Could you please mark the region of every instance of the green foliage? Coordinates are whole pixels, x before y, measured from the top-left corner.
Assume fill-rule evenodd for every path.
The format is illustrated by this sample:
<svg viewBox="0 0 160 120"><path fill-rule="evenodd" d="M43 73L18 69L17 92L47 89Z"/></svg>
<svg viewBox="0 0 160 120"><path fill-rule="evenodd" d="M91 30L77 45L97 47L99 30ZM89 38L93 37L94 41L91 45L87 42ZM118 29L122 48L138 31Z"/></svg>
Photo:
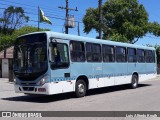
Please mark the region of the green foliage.
<svg viewBox="0 0 160 120"><path fill-rule="evenodd" d="M12 34L13 31L18 28L22 27L24 23L28 22L29 18L30 17L26 16L24 10L20 7L15 7L11 6L9 7L4 10L3 15L0 19L0 32L4 34Z"/></svg>
<svg viewBox="0 0 160 120"><path fill-rule="evenodd" d="M149 28L150 32L151 32L156 36L160 36L160 25L156 22L151 23L149 24Z"/></svg>
<svg viewBox="0 0 160 120"><path fill-rule="evenodd" d="M0 51L6 47L5 45L7 45L7 47L13 45L16 38L21 35L26 34L33 32L37 32L38 30L38 28L36 27L29 26L25 26L21 28L16 30L11 34L2 34L1 32L0 37L1 35L0 44ZM41 29L38 31L49 31L49 29Z"/></svg>
<svg viewBox="0 0 160 120"><path fill-rule="evenodd" d="M96 29L97 32L98 30L98 9L90 8L88 9L87 10L85 17L84 15L83 22L85 26L84 27L84 32L86 32L88 34L92 29Z"/></svg>
<svg viewBox="0 0 160 120"><path fill-rule="evenodd" d="M124 42L128 42L132 43L135 41L135 37L137 40L142 37L148 32L152 32L155 30L155 32L153 33L157 34L157 31L158 30L153 29L159 25L157 24L153 24L148 22L148 15L143 5L138 3L138 0L107 0L102 7L103 12L102 17L103 15L103 26L102 24L103 32L103 37L104 39L108 39L108 35L106 34L110 34L112 40ZM84 27L84 32L88 34L92 29L94 29L98 32L99 31L98 27L99 25L98 12L98 8L90 8L88 9L87 9L86 13L83 19Z"/></svg>
<svg viewBox="0 0 160 120"><path fill-rule="evenodd" d="M110 39L114 41L121 42L128 42L128 39L123 35L116 33L117 34L113 34Z"/></svg>

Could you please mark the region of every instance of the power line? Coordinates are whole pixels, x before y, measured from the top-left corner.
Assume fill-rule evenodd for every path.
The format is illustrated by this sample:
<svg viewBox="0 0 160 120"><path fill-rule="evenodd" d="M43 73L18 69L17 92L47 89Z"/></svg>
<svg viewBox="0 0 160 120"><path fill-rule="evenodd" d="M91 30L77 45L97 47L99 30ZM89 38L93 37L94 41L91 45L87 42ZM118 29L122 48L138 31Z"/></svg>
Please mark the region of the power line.
<svg viewBox="0 0 160 120"><path fill-rule="evenodd" d="M32 6L24 4L17 3L17 4L24 5L23 7L22 5L23 9L31 10L35 10L39 9L35 6ZM0 3L2 5L11 6L18 7L22 7L20 6L15 5L3 4L5 3ZM52 11L53 13L53 9L51 10L50 8L49 10L45 8L45 11ZM27 8L26 6L30 7L32 8ZM5 1L0 1L3 2ZM55 9L54 12L56 11ZM12 3L12 2L11 1L11 3ZM15 2L14 1L14 3L15 3ZM25 7L24 8L24 6L25 6ZM42 8L43 8L43 7L42 6ZM60 14L60 11L59 12Z"/></svg>
<svg viewBox="0 0 160 120"><path fill-rule="evenodd" d="M52 15L54 16L50 15L47 15L48 18L52 18L61 20L65 20L67 19L62 18L57 15ZM38 16L38 14L27 12L23 12L30 15L34 15ZM5 10L7 8L0 8L0 9L4 9ZM76 22L83 23L79 21L78 21L74 21ZM56 18L56 16L57 16L57 17Z"/></svg>
<svg viewBox="0 0 160 120"><path fill-rule="evenodd" d="M66 20L60 17L63 17L55 14L52 14L50 11L48 17L54 18L57 19ZM24 12L27 14L33 15L37 15L39 14L35 14L28 12ZM35 10L38 8L35 9L35 6L28 5L26 6L34 7L34 8L31 10ZM18 4L22 5L26 5L27 4L23 4L17 3ZM49 11L45 9L45 12L45 13L49 13L47 12L46 11ZM80 20L75 21L81 23L83 22L79 22L82 20L78 21ZM9 5L1 3L1 4L9 6ZM22 7L25 8L28 10L30 10L32 9L27 9L26 7ZM55 16L57 17L51 17L52 15ZM17 2L10 2L12 3L16 3ZM7 1L8 2L7 0L3 0L3 1ZM17 7L19 6L15 6L13 7ZM2 8L0 9L4 9L6 8ZM0 1L1 1L2 0L0 0ZM13 6L13 5L12 4L12 6Z"/></svg>
<svg viewBox="0 0 160 120"><path fill-rule="evenodd" d="M37 6L36 6L25 4L20 3L6 0L0 0L2 2L8 3L12 3L24 6L29 6L27 7L36 8L37 10ZM46 6L47 7L40 7L45 9L45 11L50 11L51 12L52 11L53 13L53 9L55 13L56 12L62 13L62 11L61 10L57 10L57 8L53 8L52 6L52 9L50 9ZM7 5L6 3L5 5Z"/></svg>
<svg viewBox="0 0 160 120"><path fill-rule="evenodd" d="M32 7L33 8L37 8L37 6L36 6L25 4L20 3L11 1L5 0L0 0L0 1L8 3L12 3L24 6ZM52 9L48 9L48 6L47 8L43 7L44 8L49 10L53 10L53 7Z"/></svg>
<svg viewBox="0 0 160 120"><path fill-rule="evenodd" d="M28 15L30 18L30 16L36 16L37 18L36 20L34 20L33 17L31 17L32 19L29 19L28 23L29 22L33 22L37 23L38 21L37 19L38 19L38 15L37 10L39 8L37 7L32 5L22 4L24 3L19 3L11 1L5 0L0 0L0 4L6 7L6 6L21 7L26 11L24 13ZM44 8L46 7L41 7L45 12L45 16L49 18L54 19L66 21L66 19L62 16L59 15L62 14L62 10L54 10L54 13L58 13L58 15L56 14L52 14L51 11L53 12L53 7L52 9ZM82 21L82 17L79 18L81 20L78 20L78 18L79 17L75 17L77 18L77 20L74 21L77 22L79 24L83 24ZM76 9L71 9L70 7L69 11L78 11L76 7ZM64 25L59 25L55 24L54 26L58 26L56 27L63 26L64 28ZM7 8L2 7L1 9L5 10ZM77 15L75 16L81 16L80 14L79 14ZM11 6L10 3L13 3ZM36 12L34 12L32 11L36 11ZM5 3L2 3L3 2Z"/></svg>
<svg viewBox="0 0 160 120"><path fill-rule="evenodd" d="M11 1L5 0L0 0L1 1L9 3L19 4L20 5L24 5L30 7L35 7L35 6L24 4L19 3Z"/></svg>

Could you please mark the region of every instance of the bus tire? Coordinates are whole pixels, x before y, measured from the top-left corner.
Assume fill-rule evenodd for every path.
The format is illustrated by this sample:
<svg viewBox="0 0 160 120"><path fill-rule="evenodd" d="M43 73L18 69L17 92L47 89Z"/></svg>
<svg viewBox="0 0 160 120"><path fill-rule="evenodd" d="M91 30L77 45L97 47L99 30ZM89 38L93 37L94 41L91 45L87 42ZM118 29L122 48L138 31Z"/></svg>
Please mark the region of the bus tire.
<svg viewBox="0 0 160 120"><path fill-rule="evenodd" d="M131 88L134 89L138 87L138 76L134 74L132 75Z"/></svg>
<svg viewBox="0 0 160 120"><path fill-rule="evenodd" d="M79 98L80 97L84 97L86 94L87 88L86 84L84 80L78 80L76 83L75 92L77 97Z"/></svg>

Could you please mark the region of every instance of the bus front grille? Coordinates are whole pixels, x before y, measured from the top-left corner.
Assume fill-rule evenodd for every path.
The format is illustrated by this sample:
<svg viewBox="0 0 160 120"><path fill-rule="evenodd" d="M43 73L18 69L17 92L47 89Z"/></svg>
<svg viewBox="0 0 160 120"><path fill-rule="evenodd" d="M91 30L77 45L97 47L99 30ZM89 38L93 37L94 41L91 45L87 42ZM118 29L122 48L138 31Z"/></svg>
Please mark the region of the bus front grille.
<svg viewBox="0 0 160 120"><path fill-rule="evenodd" d="M36 83L21 83L21 85L26 86L36 85Z"/></svg>
<svg viewBox="0 0 160 120"><path fill-rule="evenodd" d="M23 87L23 90L26 91L34 91L34 87Z"/></svg>

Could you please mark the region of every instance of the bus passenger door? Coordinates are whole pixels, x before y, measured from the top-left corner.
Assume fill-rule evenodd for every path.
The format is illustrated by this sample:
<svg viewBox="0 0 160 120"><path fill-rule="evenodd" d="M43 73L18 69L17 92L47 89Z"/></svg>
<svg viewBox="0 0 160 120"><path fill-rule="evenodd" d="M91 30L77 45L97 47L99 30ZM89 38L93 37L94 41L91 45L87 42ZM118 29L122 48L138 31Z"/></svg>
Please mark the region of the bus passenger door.
<svg viewBox="0 0 160 120"><path fill-rule="evenodd" d="M69 55L68 44L64 42L66 42L67 41L63 41L63 43L53 42L51 42L49 46L50 50L49 49L50 53L50 60L51 76L51 81L53 93L60 93L73 91L73 85L70 78L71 78L70 72L70 68Z"/></svg>

